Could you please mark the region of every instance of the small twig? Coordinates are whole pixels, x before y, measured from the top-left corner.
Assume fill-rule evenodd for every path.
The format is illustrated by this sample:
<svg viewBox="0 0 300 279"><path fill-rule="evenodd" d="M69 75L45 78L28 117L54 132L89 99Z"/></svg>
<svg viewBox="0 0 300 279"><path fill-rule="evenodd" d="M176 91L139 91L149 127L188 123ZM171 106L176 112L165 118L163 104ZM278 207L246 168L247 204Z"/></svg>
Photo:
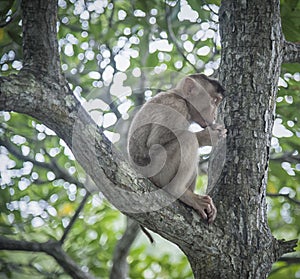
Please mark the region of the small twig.
<svg viewBox="0 0 300 279"><path fill-rule="evenodd" d="M57 180L58 179L62 179L69 182L70 183L76 184L79 188L84 188L84 185L63 169L62 168L58 166L55 159L49 156L50 160L50 163L41 162L36 160L30 156L24 156L19 149L16 148L8 139L4 138L0 138L0 145L4 146L10 153L18 159L22 161L27 161L33 163L34 166L37 166L46 169L51 170L55 175ZM37 181L37 184L40 184L41 181Z"/></svg>
<svg viewBox="0 0 300 279"><path fill-rule="evenodd" d="M284 152L281 156L276 156L276 154L272 154L270 160L278 162L285 162L294 163L298 163L300 159L300 155L294 155L295 153L295 151Z"/></svg>
<svg viewBox="0 0 300 279"><path fill-rule="evenodd" d="M300 43L297 43L285 41L284 43L283 50L283 63L299 63L300 61Z"/></svg>
<svg viewBox="0 0 300 279"><path fill-rule="evenodd" d="M267 193L267 196L272 197L283 197L298 205L300 205L300 201L296 199L290 197L289 194L273 193Z"/></svg>
<svg viewBox="0 0 300 279"><path fill-rule="evenodd" d="M21 263L9 262L5 261L2 259L0 259L0 265L4 266L9 270L14 270L14 272L24 275L31 276L31 279L33 276L37 276L32 272L36 272L39 275L44 277L42 278L59 278L59 277L64 275L64 273L63 272L53 271L47 271L43 270L31 263L25 264Z"/></svg>
<svg viewBox="0 0 300 279"><path fill-rule="evenodd" d="M219 14L214 11L210 6L210 4L208 4L206 0L202 0L202 1L208 8L211 12L217 16L219 16Z"/></svg>
<svg viewBox="0 0 300 279"><path fill-rule="evenodd" d="M113 22L113 18L115 10L115 7L114 0L111 0L111 3L113 6L110 17L109 18L109 28L112 28L113 27L113 23L111 22Z"/></svg>
<svg viewBox="0 0 300 279"><path fill-rule="evenodd" d="M167 26L169 35L172 42L173 42L179 53L189 65L191 65L195 71L196 72L198 72L199 71L195 65L194 65L188 60L181 47L178 43L175 35L172 28L172 24L170 16L171 10L171 9L166 2L165 6Z"/></svg>
<svg viewBox="0 0 300 279"><path fill-rule="evenodd" d="M300 262L300 257L290 257L286 256L288 257L282 257L278 259L278 261L282 261L287 263L290 264L299 264Z"/></svg>
<svg viewBox="0 0 300 279"><path fill-rule="evenodd" d="M36 166L47 169L52 170L51 167L51 165L47 163L38 161L29 156L25 156L21 153L19 149L15 148L15 146L6 138L0 138L0 145L4 146L10 153L18 159L22 161L27 161L32 163Z"/></svg>
<svg viewBox="0 0 300 279"><path fill-rule="evenodd" d="M21 0L18 0L16 6L17 4L17 8L16 10L11 16L9 20L7 21L3 20L5 21L0 22L0 28L4 28L5 27L15 20L19 15L21 10L20 8Z"/></svg>
<svg viewBox="0 0 300 279"><path fill-rule="evenodd" d="M63 235L59 241L59 242L61 245L63 244L71 229L77 219L87 200L87 199L90 195L89 191L88 193L87 191L81 202L75 213L71 219L64 232Z"/></svg>

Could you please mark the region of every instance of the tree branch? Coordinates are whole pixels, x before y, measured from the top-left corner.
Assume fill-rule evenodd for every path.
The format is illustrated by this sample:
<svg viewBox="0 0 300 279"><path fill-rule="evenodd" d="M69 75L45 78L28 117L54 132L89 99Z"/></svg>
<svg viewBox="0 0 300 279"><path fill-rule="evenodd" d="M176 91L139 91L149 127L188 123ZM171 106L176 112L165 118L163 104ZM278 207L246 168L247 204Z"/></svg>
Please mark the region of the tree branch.
<svg viewBox="0 0 300 279"><path fill-rule="evenodd" d="M170 15L171 14L171 10L170 6L166 3L165 5L166 15L166 21L168 30L168 34L171 40L175 46L179 53L186 62L190 65L191 65L195 72L199 72L199 71L196 66L189 61L184 53L184 52L181 47L178 43L177 39L173 31L172 27L172 23Z"/></svg>
<svg viewBox="0 0 300 279"><path fill-rule="evenodd" d="M65 229L64 233L59 242L60 242L61 246L63 244L66 238L72 227L77 219L79 215L79 214L84 207L85 204L87 200L90 195L87 191L81 202L75 213L71 219L69 223Z"/></svg>
<svg viewBox="0 0 300 279"><path fill-rule="evenodd" d="M275 258L276 260L282 256L282 255L287 253L294 252L297 245L298 239L294 239L292 240L286 241L283 239L275 242L274 251Z"/></svg>
<svg viewBox="0 0 300 279"><path fill-rule="evenodd" d="M285 256L287 257L282 257L278 259L278 261L287 262L285 263L292 264L299 264L300 262L300 257L291 257Z"/></svg>
<svg viewBox="0 0 300 279"><path fill-rule="evenodd" d="M270 276L274 274L275 274L281 270L283 270L287 268L292 264L299 264L300 262L300 257L291 257L285 256L287 257L282 257L277 260L278 262L281 261L279 262L284 262L287 264L285 265L281 265L278 267L272 270L269 275Z"/></svg>
<svg viewBox="0 0 300 279"><path fill-rule="evenodd" d="M64 252L59 242L48 241L43 243L14 240L1 236L0 237L0 250L28 251L35 252L44 252L49 255L52 256L65 271L68 274L75 279L95 279L92 275L82 271L80 267Z"/></svg>
<svg viewBox="0 0 300 279"><path fill-rule="evenodd" d="M109 23L109 29L113 28L113 19L115 11L115 5L114 0L111 0L110 3L111 5L112 3L112 8L110 16L108 21Z"/></svg>
<svg viewBox="0 0 300 279"><path fill-rule="evenodd" d="M10 16L9 20L6 20L7 18L0 22L0 28L4 28L5 27L15 20L20 14L21 8L21 0L17 0L16 3L16 11Z"/></svg>
<svg viewBox="0 0 300 279"><path fill-rule="evenodd" d="M59 278L64 275L63 271L45 271L40 269L39 266L36 266L31 262L27 264L11 262L8 262L2 259L0 259L0 268L4 266L6 270L13 270L15 274L16 273L22 274L23 276L27 275L28 276L35 277L36 275L41 276L45 278Z"/></svg>
<svg viewBox="0 0 300 279"><path fill-rule="evenodd" d="M217 16L219 16L219 14L214 11L210 6L212 4L208 4L206 0L202 0L203 4L205 4L210 11L212 13Z"/></svg>
<svg viewBox="0 0 300 279"><path fill-rule="evenodd" d="M283 52L283 63L299 63L300 61L300 43L296 43L284 41Z"/></svg>
<svg viewBox="0 0 300 279"><path fill-rule="evenodd" d="M123 279L128 278L128 268L127 257L131 246L134 241L140 230L140 225L135 221L131 219L127 218L127 226L125 231L121 239L120 239L115 247L113 258L113 264L110 275L110 279Z"/></svg>
<svg viewBox="0 0 300 279"><path fill-rule="evenodd" d="M267 196L272 197L283 197L298 205L300 205L300 201L296 199L290 197L289 194L272 193L271 193L267 193Z"/></svg>
<svg viewBox="0 0 300 279"><path fill-rule="evenodd" d="M32 163L36 166L49 170L51 170L55 175L57 180L58 179L62 179L71 183L75 184L80 187L84 189L84 185L81 182L76 179L66 171L59 166L53 158L49 158L51 159L50 163L42 162L36 160L30 156L24 156L19 149L14 146L7 138L0 138L0 145L4 146L11 154L20 160L25 161L31 162Z"/></svg>
<svg viewBox="0 0 300 279"><path fill-rule="evenodd" d="M295 151L291 151L289 152L285 152L279 156L273 153L270 158L270 160L282 163L282 162L297 163L300 161L300 156L299 154L295 155L296 153Z"/></svg>
<svg viewBox="0 0 300 279"><path fill-rule="evenodd" d="M148 179L138 176L135 171L124 161L123 157L105 136L74 96L69 93L68 88L59 86L53 82L49 83L36 79L31 75L25 77L25 73L18 76L0 77L0 110L13 111L27 114L36 118L55 132L71 149L75 157L110 202L127 215L138 221L142 225L160 234L164 237L182 247L193 247L193 249L203 249L201 242L192 237L195 233L210 242L213 246L217 246L217 241L224 234L218 227L214 225L214 233L210 235L210 229L196 213L191 214L192 209L173 199L164 191L159 191ZM178 235L185 235L185 237L178 237Z"/></svg>
<svg viewBox="0 0 300 279"><path fill-rule="evenodd" d="M58 48L56 24L57 20L57 0L43 1L45 0L32 0L30 1L22 1L21 4L22 11L23 43L25 47L23 49L23 55L24 62L22 71L27 71L34 72L38 78L50 77L59 82L61 76L59 54Z"/></svg>

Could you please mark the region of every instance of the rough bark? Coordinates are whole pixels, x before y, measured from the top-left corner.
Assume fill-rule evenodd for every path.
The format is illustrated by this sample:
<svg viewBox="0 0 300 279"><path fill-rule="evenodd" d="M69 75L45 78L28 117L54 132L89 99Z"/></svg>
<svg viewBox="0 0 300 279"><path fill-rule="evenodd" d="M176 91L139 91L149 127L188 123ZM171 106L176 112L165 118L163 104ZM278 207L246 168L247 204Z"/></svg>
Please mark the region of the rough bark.
<svg viewBox="0 0 300 279"><path fill-rule="evenodd" d="M105 137L67 87L59 69L56 35L55 10L56 1L33 0L23 2L23 8L24 52L24 68L20 74L0 78L0 109L28 114L36 118L53 130L68 144L78 161L100 189L113 204L126 214L179 246L187 255L196 278L265 278L270 270L272 263L284 253L292 251L296 242L279 242L271 235L266 218L266 203L265 198L270 142L274 114L276 91L283 51L283 40L280 26L279 1L251 1L223 0L220 11L220 24L222 40L222 50L221 80L229 92L224 109L224 121L228 130L226 157L226 163L219 178L211 187L219 212L216 222L209 226L191 209L178 202L165 207L169 197L165 194L156 195L154 200L149 201L157 211L143 212L146 192L156 189L147 179L137 176L114 147ZM41 25L48 38L44 38L35 53L27 48L35 49L31 42L35 40L37 24ZM33 15L34 8L37 15L34 21L25 18ZM53 13L48 20L40 19L46 13ZM43 70L43 75L38 70L40 65ZM214 163L209 169L214 173ZM212 163L218 156L214 153Z"/></svg>
<svg viewBox="0 0 300 279"><path fill-rule="evenodd" d="M283 47L284 42L281 27L279 1L234 1L223 0L219 13L222 54L220 73L220 80L227 90L226 104L223 109L224 121L228 134L226 145L226 161L222 172L217 183L213 186L212 194L217 204L219 217L216 224L223 229L228 246L221 248L221 256L216 259L212 256L207 260L215 265L210 265L191 262L197 278L209 278L208 274L213 278L265 278L270 271L272 264L278 257L279 244L272 235L267 224L266 205L266 190L270 143L274 118L278 80L282 61ZM219 154L214 152L211 162L218 160ZM216 172L214 164L210 164L210 173Z"/></svg>
<svg viewBox="0 0 300 279"><path fill-rule="evenodd" d="M39 78L48 77L57 81L60 76L60 62L58 48L58 43L56 35L57 13L58 5L53 5L53 1L38 1L34 0L32 1L26 0L21 2L21 6L23 15L22 17L23 35L23 43L25 47L23 49L23 71L32 72Z"/></svg>
<svg viewBox="0 0 300 279"><path fill-rule="evenodd" d="M299 63L300 61L300 43L294 43L285 41L283 51L284 51L283 56L283 63Z"/></svg>

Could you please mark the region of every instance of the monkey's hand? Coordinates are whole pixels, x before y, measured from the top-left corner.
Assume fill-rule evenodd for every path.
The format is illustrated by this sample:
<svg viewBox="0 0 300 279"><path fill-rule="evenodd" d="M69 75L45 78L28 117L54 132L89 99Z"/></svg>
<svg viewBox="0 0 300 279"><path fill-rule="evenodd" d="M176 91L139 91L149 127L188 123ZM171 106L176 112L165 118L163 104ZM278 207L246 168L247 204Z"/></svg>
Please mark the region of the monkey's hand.
<svg viewBox="0 0 300 279"><path fill-rule="evenodd" d="M227 130L224 125L220 124L212 124L212 125L208 127L211 138L212 145L216 145L219 140L223 138L226 138Z"/></svg>
<svg viewBox="0 0 300 279"><path fill-rule="evenodd" d="M211 146L216 145L219 140L226 137L227 129L225 129L224 125L218 124L211 124L213 125L209 126L202 131L196 133L197 139L198 139L199 147L204 146Z"/></svg>

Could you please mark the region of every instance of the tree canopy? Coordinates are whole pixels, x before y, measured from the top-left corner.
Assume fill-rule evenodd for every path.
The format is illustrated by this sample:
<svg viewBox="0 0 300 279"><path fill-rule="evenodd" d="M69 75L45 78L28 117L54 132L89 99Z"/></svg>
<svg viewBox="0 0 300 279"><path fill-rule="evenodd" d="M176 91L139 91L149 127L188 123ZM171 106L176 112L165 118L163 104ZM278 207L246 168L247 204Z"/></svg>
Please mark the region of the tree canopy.
<svg viewBox="0 0 300 279"><path fill-rule="evenodd" d="M126 134L131 117L131 111L159 91L169 89L179 77L196 72L217 76L220 63L221 47L219 32L219 0L153 1L58 0L58 46L62 70L70 88L105 134L123 152ZM23 251L7 251L0 246L0 275L4 278L67 278L77 276L71 273L80 270L98 278L108 278L112 265L117 262L113 255L117 243L125 231L127 219L90 185L85 172L77 162L68 146L53 130L29 115L6 111L0 113L0 234L14 241L24 241ZM300 69L299 64L282 64L271 147L267 189L268 221L273 235L279 239L298 239L300 232L300 123ZM192 271L184 254L174 245L153 234L157 245L152 246L144 235L140 235L131 248L127 259L130 265L129 278L192 278ZM0 2L0 73L3 78L26 70L23 64L24 57L30 55L21 48L23 43L21 1L6 0ZM282 0L280 4L283 34L289 42L298 42L300 37L300 1ZM299 251L281 258L274 265L269 278L300 278L300 264ZM197 182L198 191L205 189L207 182L207 165L209 149L202 149L199 166L200 172ZM48 243L60 241L63 247L51 246L52 252L45 246L35 247L33 243ZM42 31L35 35L38 44ZM54 99L52 106L56 109ZM65 254L65 260L60 259Z"/></svg>

